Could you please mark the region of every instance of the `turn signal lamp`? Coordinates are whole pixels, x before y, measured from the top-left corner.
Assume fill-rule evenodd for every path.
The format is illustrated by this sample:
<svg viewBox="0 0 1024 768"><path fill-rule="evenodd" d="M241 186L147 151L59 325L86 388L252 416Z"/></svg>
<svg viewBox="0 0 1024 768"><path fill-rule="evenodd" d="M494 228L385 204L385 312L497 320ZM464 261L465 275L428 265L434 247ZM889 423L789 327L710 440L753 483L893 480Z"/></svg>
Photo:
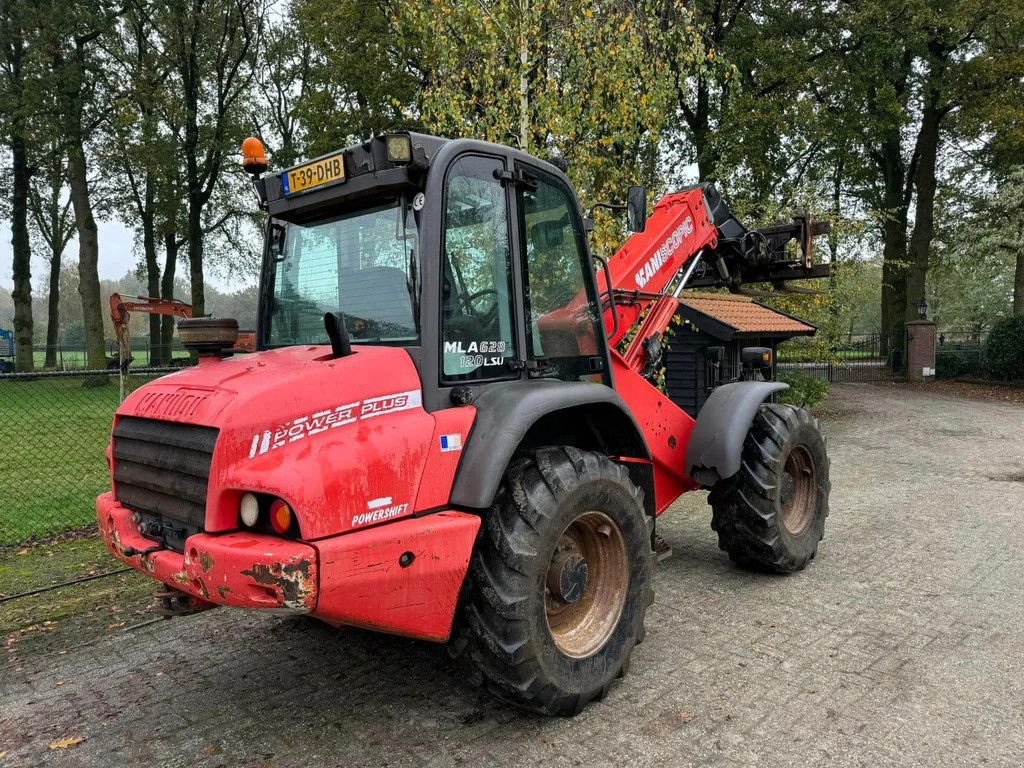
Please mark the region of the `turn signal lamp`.
<svg viewBox="0 0 1024 768"><path fill-rule="evenodd" d="M255 137L248 137L242 143L241 150L243 159L242 164L245 171L251 174L256 175L260 174L267 170L268 166L265 149L263 144L259 138Z"/></svg>
<svg viewBox="0 0 1024 768"><path fill-rule="evenodd" d="M287 503L280 499L274 499L270 506L269 513L271 527L275 533L282 535L287 534L290 530L292 526L293 516L292 510Z"/></svg>
<svg viewBox="0 0 1024 768"><path fill-rule="evenodd" d="M386 136L386 152L387 160L392 163L405 164L411 163L412 157L411 138L406 134L395 134Z"/></svg>

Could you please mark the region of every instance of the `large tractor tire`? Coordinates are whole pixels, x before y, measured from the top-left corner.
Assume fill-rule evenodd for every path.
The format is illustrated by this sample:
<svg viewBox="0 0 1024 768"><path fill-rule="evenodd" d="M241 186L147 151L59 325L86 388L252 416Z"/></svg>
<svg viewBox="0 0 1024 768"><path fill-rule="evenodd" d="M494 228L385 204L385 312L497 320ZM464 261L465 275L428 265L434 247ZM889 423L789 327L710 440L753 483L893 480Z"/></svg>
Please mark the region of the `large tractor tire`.
<svg viewBox="0 0 1024 768"><path fill-rule="evenodd" d="M630 481L627 470L602 455L566 446L540 449L510 465L492 508L486 513L467 577L457 628L449 649L468 663L475 680L500 699L545 715L575 715L591 700L603 698L615 679L626 672L633 647L643 639L645 611L653 600L652 580L653 553L651 548L654 520L645 513L640 489Z"/></svg>
<svg viewBox="0 0 1024 768"><path fill-rule="evenodd" d="M815 556L818 544L823 538L830 490L829 465L825 441L817 421L805 410L784 405L762 404L744 442L740 472L712 487L709 499L713 512L712 527L718 533L719 545L737 564L751 569L779 573L790 573L803 569Z"/></svg>

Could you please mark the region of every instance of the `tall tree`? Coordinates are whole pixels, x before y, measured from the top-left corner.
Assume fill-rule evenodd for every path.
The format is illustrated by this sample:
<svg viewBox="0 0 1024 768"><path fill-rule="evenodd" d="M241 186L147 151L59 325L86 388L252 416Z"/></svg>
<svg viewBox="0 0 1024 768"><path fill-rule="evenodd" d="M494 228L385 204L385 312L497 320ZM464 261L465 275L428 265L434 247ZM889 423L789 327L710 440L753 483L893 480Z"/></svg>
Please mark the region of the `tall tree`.
<svg viewBox="0 0 1024 768"><path fill-rule="evenodd" d="M650 3L636 1L564 2L557 0L496 0L487 3L420 0L398 6L395 15L404 45L422 78L422 88L410 116L436 132L515 144L537 155L562 155L583 198L595 201L619 196L628 184L638 180L656 182L658 151L669 108L668 66L657 38L663 33ZM682 67L697 66L695 56L681 62Z"/></svg>
<svg viewBox="0 0 1024 768"><path fill-rule="evenodd" d="M78 265L79 281L78 290L82 304L87 364L95 370L106 367L102 300L98 268L99 252L96 191L89 176L90 154L96 132L108 117L107 88L103 80L104 71L99 55L99 38L111 30L121 9L108 0L85 0L69 6L57 0L49 0L43 32L50 68L50 86L57 94L57 119L67 157L67 177L75 218L79 252Z"/></svg>
<svg viewBox="0 0 1024 768"><path fill-rule="evenodd" d="M255 62L264 30L266 10L264 0L168 0L160 4L154 20L166 60L175 75L169 82L170 91L181 112L171 121L180 126L178 149L184 165L182 178L186 203L185 236L189 261L192 305L196 315L205 313L204 234L212 225L203 226L206 208L222 178L225 159L237 151L246 113L246 101L255 74Z"/></svg>
<svg viewBox="0 0 1024 768"><path fill-rule="evenodd" d="M408 39L399 34L395 14L405 14L407 4L392 0L295 0L286 23L273 36L268 47L272 71L263 79L269 81L268 94L275 103L287 107L287 102L296 94L294 114L307 127L305 151L309 155L318 155L399 126L417 125L408 113L423 77L418 64L419 36ZM278 115L272 114L271 128L281 137L281 150L289 147L289 131ZM289 163L296 158L285 156L280 161Z"/></svg>
<svg viewBox="0 0 1024 768"><path fill-rule="evenodd" d="M4 0L0 5L0 128L12 156L10 209L12 240L14 289L12 293L14 305L15 364L18 371L31 371L34 367L32 346L33 332L31 285L31 249L28 221L31 168L29 158L29 119L32 112L31 97L32 88L29 84L29 38L33 33L35 4L27 0Z"/></svg>
<svg viewBox="0 0 1024 768"><path fill-rule="evenodd" d="M180 206L174 181L178 174L178 161L172 136L161 118L169 97L167 83L171 70L159 51L149 3L144 0L136 0L127 4L108 45L112 66L121 85L113 101L113 111L103 148L103 161L123 182L114 202L126 220L134 224L142 247L142 265L145 271L147 296L162 296L162 273L169 269L171 273L169 286L173 286L177 246L163 250L168 260L161 268L160 255L164 231L171 229L176 240L176 219ZM170 359L169 339L164 341L161 316L149 315L150 363L159 366Z"/></svg>
<svg viewBox="0 0 1024 768"><path fill-rule="evenodd" d="M51 141L41 154L41 166L34 178L30 194L30 206L35 230L44 245L48 264L47 318L45 357L44 366L51 369L57 365L57 349L60 327L60 275L63 264L63 255L76 230L70 198L66 193L67 177L63 148L58 141Z"/></svg>

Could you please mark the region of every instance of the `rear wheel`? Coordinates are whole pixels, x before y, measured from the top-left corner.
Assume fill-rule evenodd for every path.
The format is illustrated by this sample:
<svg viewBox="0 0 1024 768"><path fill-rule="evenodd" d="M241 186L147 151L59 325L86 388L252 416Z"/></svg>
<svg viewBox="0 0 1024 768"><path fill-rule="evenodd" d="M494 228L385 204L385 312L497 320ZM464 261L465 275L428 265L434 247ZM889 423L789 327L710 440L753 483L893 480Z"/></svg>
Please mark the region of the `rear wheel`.
<svg viewBox="0 0 1024 768"><path fill-rule="evenodd" d="M615 678L625 673L633 647L643 639L645 610L654 598L651 587L653 519L644 513L641 491L631 483L626 470L602 455L569 447L543 448L513 463L485 520L472 560L452 651L469 663L478 681L500 698L533 711L553 715L574 715L593 699L603 697Z"/></svg>
<svg viewBox="0 0 1024 768"><path fill-rule="evenodd" d="M721 482L712 489L709 500L713 510L712 526L718 534L720 548L726 551L732 560L745 567L779 573L788 573L803 569L815 555L818 543L823 538L830 489L829 465L824 438L816 420L805 410L784 405L765 404L760 407L744 443L741 468L736 475Z"/></svg>

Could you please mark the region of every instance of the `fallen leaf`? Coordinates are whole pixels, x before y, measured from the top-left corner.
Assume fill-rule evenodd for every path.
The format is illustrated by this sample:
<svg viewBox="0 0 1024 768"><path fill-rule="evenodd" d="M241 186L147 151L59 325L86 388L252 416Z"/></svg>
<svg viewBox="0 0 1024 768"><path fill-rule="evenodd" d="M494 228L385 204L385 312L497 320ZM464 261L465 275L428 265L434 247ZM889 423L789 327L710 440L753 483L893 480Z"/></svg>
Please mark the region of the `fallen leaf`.
<svg viewBox="0 0 1024 768"><path fill-rule="evenodd" d="M684 721L689 720L691 716L689 712L683 711L681 712L680 713L680 719Z"/></svg>
<svg viewBox="0 0 1024 768"><path fill-rule="evenodd" d="M203 751L208 754L216 754L220 752L219 746L214 745L209 745L205 747L204 746Z"/></svg>
<svg viewBox="0 0 1024 768"><path fill-rule="evenodd" d="M61 750L70 748L81 744L85 739L81 737L63 737L52 742L48 745L48 749L53 750Z"/></svg>
<svg viewBox="0 0 1024 768"><path fill-rule="evenodd" d="M65 685L65 681L61 680L55 682L55 686L61 686Z"/></svg>
<svg viewBox="0 0 1024 768"><path fill-rule="evenodd" d="M30 552L27 548L19 550L16 554L19 555L26 555Z"/></svg>

